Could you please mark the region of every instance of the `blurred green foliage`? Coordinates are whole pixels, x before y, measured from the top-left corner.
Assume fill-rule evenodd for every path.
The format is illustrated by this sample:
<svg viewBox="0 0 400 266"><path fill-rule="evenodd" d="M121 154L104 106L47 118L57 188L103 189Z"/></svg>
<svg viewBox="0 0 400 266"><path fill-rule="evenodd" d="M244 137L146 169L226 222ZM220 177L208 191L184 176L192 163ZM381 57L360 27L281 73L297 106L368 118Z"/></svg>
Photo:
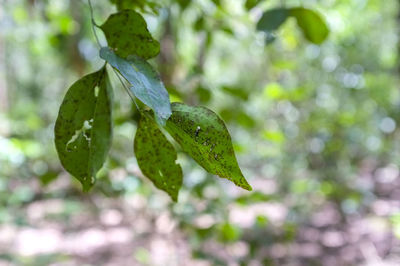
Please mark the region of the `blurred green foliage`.
<svg viewBox="0 0 400 266"><path fill-rule="evenodd" d="M264 11L281 7L281 1L183 1L163 0L154 5L136 6L136 10L148 10L145 16L150 31L161 44L161 53L152 62L158 69L172 100L180 100L193 105L207 105L225 120L234 141L234 148L244 174L253 188L253 192L240 191L227 181L213 178L180 153L177 157L186 175L178 203L172 204L141 176L133 155L132 140L137 127L138 113L116 78L111 76L117 100L114 107L115 132L110 157L91 195L124 199L133 195L140 195L149 203L146 209L158 211L161 205L168 209L187 239L194 258L205 259L213 265L226 265L229 259L214 250L225 252L239 264L246 265L255 259L264 265L284 265L290 258L275 258L263 250L278 243L286 244L295 241L301 229L314 223L313 215L328 206L338 211L339 223L345 223L353 218L370 214L372 204L383 197L393 197L399 190L398 186L400 102L398 55L398 1L360 0L302 1L303 5L322 14L330 30L328 39L319 46L307 41L293 17L268 36L255 28ZM0 224L28 224L24 207L37 200L60 198L66 201L62 214L57 219L64 222L73 213L86 211L88 207L80 202L84 198L76 181L69 177L60 166L53 143L53 133L56 111L67 88L79 77L102 66L91 30L89 10L85 1L2 1L0 19ZM111 10L117 10L112 3L95 1L95 21L105 21ZM395 212L383 216L399 238L399 214ZM138 261L149 262L147 250L139 250L134 255ZM244 254L228 253L238 243L246 248ZM24 258L2 256L26 265L35 265ZM287 8L298 7L298 1L286 0ZM306 259L307 265L321 265L317 259ZM385 194L384 182L391 184L392 192ZM53 261L57 258L42 257L46 261Z"/></svg>

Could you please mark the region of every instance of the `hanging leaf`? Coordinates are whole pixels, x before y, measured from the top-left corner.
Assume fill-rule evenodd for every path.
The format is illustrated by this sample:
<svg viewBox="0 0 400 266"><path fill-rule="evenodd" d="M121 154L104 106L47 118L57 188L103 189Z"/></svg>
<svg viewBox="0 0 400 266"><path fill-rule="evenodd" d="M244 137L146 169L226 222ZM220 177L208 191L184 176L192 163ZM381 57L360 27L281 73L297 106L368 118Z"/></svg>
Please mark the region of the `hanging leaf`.
<svg viewBox="0 0 400 266"><path fill-rule="evenodd" d="M329 34L329 30L324 20L319 14L312 10L300 7L290 9L290 15L296 18L298 25L302 31L306 39L315 44L321 44L327 38Z"/></svg>
<svg viewBox="0 0 400 266"><path fill-rule="evenodd" d="M129 55L136 55L146 59L154 57L160 52L160 46L158 41L154 40L148 30L146 22L140 14L132 10L124 10L122 11L111 15L104 24L100 26L106 37L108 44L116 53L119 57L125 58Z"/></svg>
<svg viewBox="0 0 400 266"><path fill-rule="evenodd" d="M128 80L132 87L130 89L135 96L145 104L155 111L157 121L162 125L165 125L165 122L171 114L171 108L168 93L158 75L151 65L139 57L135 56L129 56L128 59L123 59L119 57L108 47L103 47L100 51L100 57L105 60L120 72L123 77Z"/></svg>
<svg viewBox="0 0 400 266"><path fill-rule="evenodd" d="M265 12L263 14L257 24L257 30L267 32L265 33L270 33L277 30L286 20L290 14L287 8L276 8L276 9L272 9Z"/></svg>
<svg viewBox="0 0 400 266"><path fill-rule="evenodd" d="M143 174L151 180L156 187L168 193L174 201L177 201L179 189L182 185L182 170L179 164L176 164L177 154L174 148L160 130L155 122L150 117L150 112L146 112L141 118L139 123L134 142L134 150L138 164Z"/></svg>
<svg viewBox="0 0 400 266"><path fill-rule="evenodd" d="M85 76L73 84L68 91L61 105L55 127L55 143L59 158L64 168L81 182L85 191L88 191L93 185L98 171L103 166L110 147L112 131L111 113L112 109L112 93L105 66L99 71Z"/></svg>
<svg viewBox="0 0 400 266"><path fill-rule="evenodd" d="M177 142L181 145L183 150L187 153L206 170L211 173L228 179L238 186L248 190L253 190L247 182L242 173L235 157L230 135L224 123L215 113L208 109L203 107L193 107L180 103L172 103L172 114L166 124L166 129Z"/></svg>
<svg viewBox="0 0 400 266"><path fill-rule="evenodd" d="M321 44L327 37L329 33L329 30L324 20L319 14L312 10L300 7L294 8L278 8L265 11L260 19L257 24L257 30L264 31L267 35L267 43L274 39L273 32L277 30L290 16L296 18L298 26L302 31L306 39L315 44Z"/></svg>

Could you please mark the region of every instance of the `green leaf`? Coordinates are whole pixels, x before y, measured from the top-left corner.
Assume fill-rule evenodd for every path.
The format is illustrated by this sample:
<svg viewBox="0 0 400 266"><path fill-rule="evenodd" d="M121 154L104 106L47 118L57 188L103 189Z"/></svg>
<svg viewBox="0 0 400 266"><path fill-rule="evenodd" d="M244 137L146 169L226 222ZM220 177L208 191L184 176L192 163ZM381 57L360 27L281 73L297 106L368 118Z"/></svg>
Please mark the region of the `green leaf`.
<svg viewBox="0 0 400 266"><path fill-rule="evenodd" d="M191 2L191 0L176 0L176 1L179 5L181 9L181 10L185 10L189 5Z"/></svg>
<svg viewBox="0 0 400 266"><path fill-rule="evenodd" d="M249 96L249 92L242 88L236 87L223 86L222 89L225 92L229 94L245 101L247 101Z"/></svg>
<svg viewBox="0 0 400 266"><path fill-rule="evenodd" d="M253 8L261 2L261 0L246 0L245 4L245 8L248 10L251 10Z"/></svg>
<svg viewBox="0 0 400 266"><path fill-rule="evenodd" d="M143 12L144 12L149 9L150 10L154 13L157 13L159 8L162 7L157 2L146 0L110 0L110 2L116 5L118 11L121 11L125 9L130 9L137 10L137 9Z"/></svg>
<svg viewBox="0 0 400 266"><path fill-rule="evenodd" d="M300 7L287 9L285 8L278 8L269 10L264 12L257 24L257 30L263 31L269 34L274 31L278 29L286 20L290 15L297 19L297 23L300 28L305 36L306 39L313 43L317 44L321 44L327 37L329 33L329 30L324 20L319 14L312 10Z"/></svg>
<svg viewBox="0 0 400 266"><path fill-rule="evenodd" d="M163 134L153 120L146 115L151 113L147 111L141 118L139 123L134 142L134 150L138 164L143 174L151 180L156 187L168 193L174 201L177 201L179 189L182 185L182 170L179 164L175 163L177 157L177 153L172 145Z"/></svg>
<svg viewBox="0 0 400 266"><path fill-rule="evenodd" d="M290 14L287 8L277 8L276 9L272 9L265 12L263 14L257 24L257 30L262 31L269 33L278 29L286 20Z"/></svg>
<svg viewBox="0 0 400 266"><path fill-rule="evenodd" d="M172 103L172 114L166 124L166 129L177 142L181 145L183 150L187 153L206 170L211 173L228 179L238 186L248 190L253 190L247 182L242 173L238 165L233 148L230 135L223 121L212 111L204 107L193 107L180 103Z"/></svg>
<svg viewBox="0 0 400 266"><path fill-rule="evenodd" d="M239 240L242 234L242 232L241 228L236 225L228 223L225 223L220 226L219 231L218 237L219 241L223 242L224 243L231 243L236 241Z"/></svg>
<svg viewBox="0 0 400 266"><path fill-rule="evenodd" d="M290 15L296 18L298 25L302 31L306 39L315 44L320 44L326 39L329 34L329 30L324 20L319 14L312 10L300 7L296 8L290 8Z"/></svg>
<svg viewBox="0 0 400 266"><path fill-rule="evenodd" d="M118 70L125 79L128 80L132 87L130 89L135 96L145 104L155 111L157 121L162 125L165 125L165 121L171 116L171 108L169 99L169 95L156 71L152 67L151 65L139 57L135 56L129 56L128 59L123 59L119 57L108 47L103 47L100 51L100 57L105 60Z"/></svg>
<svg viewBox="0 0 400 266"><path fill-rule="evenodd" d="M111 118L112 104L112 93L105 66L99 71L85 76L73 84L69 89L61 105L55 127L55 144L61 162L64 168L81 182L85 191L88 191L94 184L97 172L103 165L109 150L111 142L112 130L112 122Z"/></svg>
<svg viewBox="0 0 400 266"><path fill-rule="evenodd" d="M125 58L129 55L136 55L146 59L154 57L160 52L160 46L158 41L154 40L148 30L146 22L140 14L132 10L124 10L122 11L111 15L104 24L100 26L106 37L108 44L116 53L119 57Z"/></svg>

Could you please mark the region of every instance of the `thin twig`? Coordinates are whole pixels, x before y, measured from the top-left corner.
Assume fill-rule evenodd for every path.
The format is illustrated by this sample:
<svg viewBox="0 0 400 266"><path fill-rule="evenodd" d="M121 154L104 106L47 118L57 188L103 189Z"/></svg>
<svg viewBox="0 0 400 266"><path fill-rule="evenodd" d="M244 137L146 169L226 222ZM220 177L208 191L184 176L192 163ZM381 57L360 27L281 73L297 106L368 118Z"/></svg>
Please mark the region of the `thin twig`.
<svg viewBox="0 0 400 266"><path fill-rule="evenodd" d="M134 96L132 96L131 92L127 87L125 83L120 76L120 74L113 68L114 73L115 73L119 80L122 85L131 99L134 103L137 109L141 114L142 112L135 100Z"/></svg>
<svg viewBox="0 0 400 266"><path fill-rule="evenodd" d="M100 28L100 26L95 22L94 17L93 7L91 1L92 0L88 0L89 7L90 9L91 19L92 29L97 43L100 48L102 47L99 40L98 36L97 36L95 27ZM112 67L113 70L122 85L131 99L134 103L137 109L141 114L142 112L142 111L139 107L136 101L134 96L133 96L120 76L120 74Z"/></svg>
<svg viewBox="0 0 400 266"><path fill-rule="evenodd" d="M93 8L91 2L91 0L88 0L89 7L90 9L91 19L92 29L97 43L100 48L101 46L98 36L97 37L95 26L99 28L99 27L96 23L94 19Z"/></svg>

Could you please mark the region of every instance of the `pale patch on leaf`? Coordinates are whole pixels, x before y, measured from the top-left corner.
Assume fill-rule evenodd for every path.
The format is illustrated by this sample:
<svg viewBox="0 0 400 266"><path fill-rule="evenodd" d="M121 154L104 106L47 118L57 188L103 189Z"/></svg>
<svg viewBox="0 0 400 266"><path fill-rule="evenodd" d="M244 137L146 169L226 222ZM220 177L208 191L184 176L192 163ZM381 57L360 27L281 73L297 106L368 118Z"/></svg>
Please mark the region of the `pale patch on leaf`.
<svg viewBox="0 0 400 266"><path fill-rule="evenodd" d="M112 99L112 92L109 83L105 67L99 71L85 76L73 84L69 89L60 107L55 127L55 144L61 162L64 168L81 182L85 191L89 190L94 185L96 174L103 165L110 147L112 131L111 121Z"/></svg>

